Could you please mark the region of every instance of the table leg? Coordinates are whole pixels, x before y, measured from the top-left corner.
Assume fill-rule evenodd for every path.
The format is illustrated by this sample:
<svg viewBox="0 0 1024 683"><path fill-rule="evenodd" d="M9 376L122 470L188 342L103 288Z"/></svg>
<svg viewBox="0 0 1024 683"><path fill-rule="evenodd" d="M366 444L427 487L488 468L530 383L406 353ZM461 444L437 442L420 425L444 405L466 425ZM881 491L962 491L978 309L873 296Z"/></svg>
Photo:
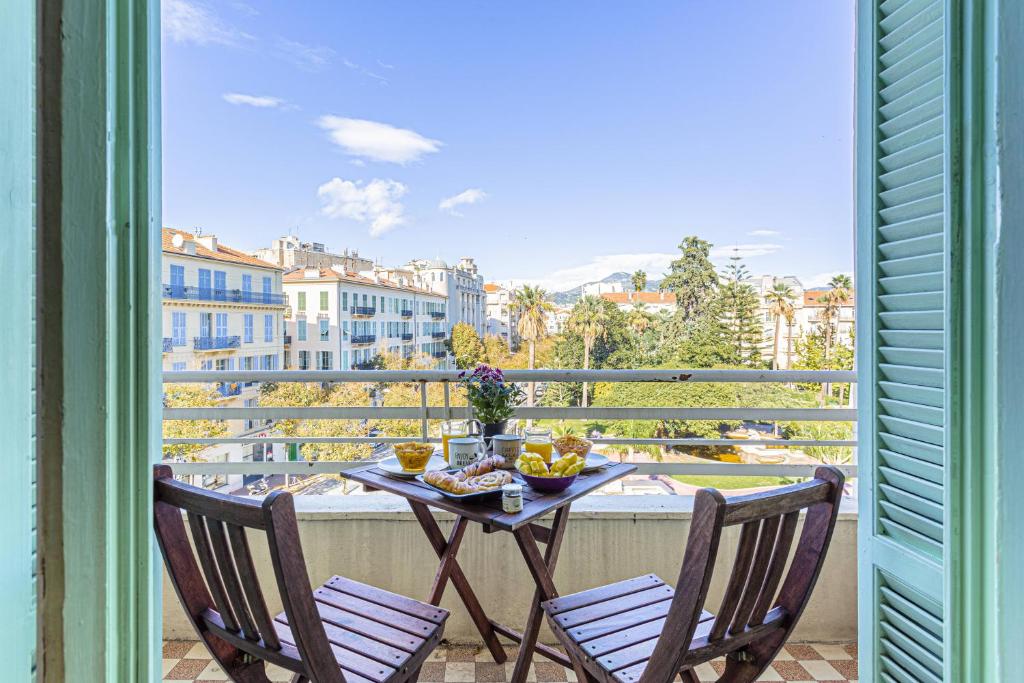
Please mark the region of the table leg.
<svg viewBox="0 0 1024 683"><path fill-rule="evenodd" d="M437 523L426 505L409 499L410 505L425 534L441 561L432 589L430 603L438 606L447 581L451 581L496 663L504 663L507 659L507 655L465 575L457 562L456 555L468 522L465 518L457 517L450 540L446 541Z"/></svg>
<svg viewBox="0 0 1024 683"><path fill-rule="evenodd" d="M526 679L542 621L541 602L558 597L552 578L568 518L570 503L556 510L554 522L551 528L545 553L541 556L534 534L529 527L523 527L513 532L528 568L537 586L523 633L519 652L510 682L515 683L523 683Z"/></svg>

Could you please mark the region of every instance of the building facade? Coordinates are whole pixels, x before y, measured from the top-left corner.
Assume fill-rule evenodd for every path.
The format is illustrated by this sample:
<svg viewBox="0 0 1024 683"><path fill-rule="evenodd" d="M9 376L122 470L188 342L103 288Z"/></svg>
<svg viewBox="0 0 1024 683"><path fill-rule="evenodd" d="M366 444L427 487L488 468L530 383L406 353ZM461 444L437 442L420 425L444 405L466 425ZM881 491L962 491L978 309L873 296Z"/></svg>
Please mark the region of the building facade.
<svg viewBox="0 0 1024 683"><path fill-rule="evenodd" d="M387 279L378 272L360 274L321 268L304 268L284 275L284 290L288 303L286 367L301 370L329 370L372 369L378 356L389 354L409 358L421 353L432 359L438 369L448 368L447 338L447 301L445 297L425 289Z"/></svg>
<svg viewBox="0 0 1024 683"><path fill-rule="evenodd" d="M164 371L188 371L277 370L283 368L285 298L282 293L282 269L219 243L215 235L201 235L165 228L162 233L162 363ZM263 461L283 457L283 448L269 445L226 444L211 446L200 453L202 459L213 462ZM217 383L211 387L223 407L258 407L259 388L258 383ZM264 420L227 420L229 432L254 437L270 427ZM220 475L202 484L234 492L252 481L241 475Z"/></svg>
<svg viewBox="0 0 1024 683"><path fill-rule="evenodd" d="M665 312L674 313L677 308L676 298L673 293L664 291L652 292L634 292L619 292L603 293L601 297L615 304L621 311L628 312L634 309L639 305L647 312L657 315Z"/></svg>
<svg viewBox="0 0 1024 683"><path fill-rule="evenodd" d="M440 259L432 260L418 259L412 261L399 270L413 273L414 285L445 297L448 303L447 331L450 333L453 326L461 322L471 325L482 338L486 333L487 317L483 275L479 274L477 266L473 258L463 257L456 266L450 266Z"/></svg>
<svg viewBox="0 0 1024 683"><path fill-rule="evenodd" d="M518 309L514 304L514 291L494 283L486 283L484 287L486 306L486 335L491 336L496 336L504 340L513 351L519 347L518 321L519 321Z"/></svg>
<svg viewBox="0 0 1024 683"><path fill-rule="evenodd" d="M359 272L373 269L372 260L359 256L357 251L345 250L339 254L328 252L324 244L315 242L302 242L297 236L287 235L274 240L269 248L261 248L252 253L254 257L289 271L295 268L335 268L342 272Z"/></svg>

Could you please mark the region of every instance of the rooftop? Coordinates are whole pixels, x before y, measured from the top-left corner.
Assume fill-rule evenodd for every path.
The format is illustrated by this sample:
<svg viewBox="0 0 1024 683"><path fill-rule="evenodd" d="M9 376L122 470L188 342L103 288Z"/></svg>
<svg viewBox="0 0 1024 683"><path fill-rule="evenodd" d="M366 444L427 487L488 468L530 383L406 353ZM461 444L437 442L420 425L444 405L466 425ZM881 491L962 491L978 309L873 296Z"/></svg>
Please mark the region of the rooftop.
<svg viewBox="0 0 1024 683"><path fill-rule="evenodd" d="M670 292L648 292L608 292L600 294L602 298L617 304L640 303L656 305L676 305L675 295Z"/></svg>
<svg viewBox="0 0 1024 683"><path fill-rule="evenodd" d="M441 296L434 292L417 287L402 284L386 279L376 279L352 272L343 273L331 268L311 269L305 269L299 268L286 274L283 279L285 285L307 282L346 282L368 286L372 286L419 294ZM307 275L307 271L317 270L318 274L314 276Z"/></svg>
<svg viewBox="0 0 1024 683"><path fill-rule="evenodd" d="M243 252L219 243L214 236L198 236L185 231L164 227L162 231L162 249L164 253L246 265L274 271L281 271L282 269ZM173 240L176 235L181 235L183 242L181 247L175 246ZM212 241L213 250L203 243L204 238ZM189 242L194 246L194 253L189 246Z"/></svg>

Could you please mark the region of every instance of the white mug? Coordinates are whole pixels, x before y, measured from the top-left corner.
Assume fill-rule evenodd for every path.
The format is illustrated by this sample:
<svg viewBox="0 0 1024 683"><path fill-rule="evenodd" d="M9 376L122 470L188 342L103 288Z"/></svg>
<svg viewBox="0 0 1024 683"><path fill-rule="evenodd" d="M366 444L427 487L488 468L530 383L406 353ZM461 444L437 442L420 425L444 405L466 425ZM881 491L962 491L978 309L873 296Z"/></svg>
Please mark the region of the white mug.
<svg viewBox="0 0 1024 683"><path fill-rule="evenodd" d="M521 451L522 437L515 434L498 434L491 437L491 444L494 454L502 456L505 460L507 468L512 468Z"/></svg>
<svg viewBox="0 0 1024 683"><path fill-rule="evenodd" d="M448 443L449 449L449 462L452 467L457 468L462 468L472 463L484 455L484 447L483 440L478 437L451 438Z"/></svg>

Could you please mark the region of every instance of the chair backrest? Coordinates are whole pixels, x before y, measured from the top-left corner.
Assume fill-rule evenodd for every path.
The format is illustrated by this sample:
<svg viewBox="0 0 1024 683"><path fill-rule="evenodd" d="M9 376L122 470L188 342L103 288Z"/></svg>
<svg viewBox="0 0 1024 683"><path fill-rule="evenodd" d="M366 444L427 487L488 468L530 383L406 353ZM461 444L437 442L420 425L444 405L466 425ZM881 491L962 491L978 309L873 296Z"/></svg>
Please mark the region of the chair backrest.
<svg viewBox="0 0 1024 683"><path fill-rule="evenodd" d="M315 605L301 547L292 497L288 492L273 492L261 503L204 490L174 480L170 466L159 465L154 468L154 515L155 531L171 581L193 625L218 662L234 680L265 680L242 672L253 667L249 656L276 664L319 682L341 683L345 680L336 662ZM247 528L266 533L278 589L289 624L276 626L269 612L255 568L246 533ZM181 512L186 512L192 541L190 545ZM281 634L290 631L291 642L282 639Z"/></svg>
<svg viewBox="0 0 1024 683"><path fill-rule="evenodd" d="M792 631L808 601L822 567L836 521L845 477L836 467L817 467L814 480L744 496L725 498L715 489L702 489L696 494L692 521L676 592L660 639L641 681L670 681L679 668L734 652L741 659L766 667ZM713 620L700 621L714 570L723 528L741 525L736 553L721 604ZM799 541L786 573L799 516L801 511L807 511Z"/></svg>

